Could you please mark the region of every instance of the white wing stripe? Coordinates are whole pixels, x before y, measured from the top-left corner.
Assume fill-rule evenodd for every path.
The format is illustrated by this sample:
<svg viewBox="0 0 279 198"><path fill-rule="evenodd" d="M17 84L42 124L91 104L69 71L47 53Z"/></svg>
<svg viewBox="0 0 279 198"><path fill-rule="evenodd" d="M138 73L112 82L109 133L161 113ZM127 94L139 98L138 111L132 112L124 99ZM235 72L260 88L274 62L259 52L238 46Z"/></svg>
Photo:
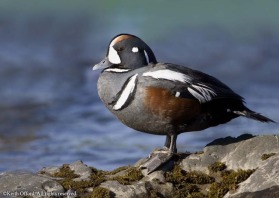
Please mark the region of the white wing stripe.
<svg viewBox="0 0 279 198"><path fill-rule="evenodd" d="M138 74L136 74L131 77L130 77L129 81L122 92L116 103L113 107L114 110L118 110L122 108L125 104L129 97L133 92L135 87Z"/></svg>
<svg viewBox="0 0 279 198"><path fill-rule="evenodd" d="M186 75L179 72L171 71L173 70L163 69L165 70L160 70L154 71L143 73L142 77L143 76L151 77L157 79L163 79L173 81L177 81L185 83L186 82L190 83L191 79L190 77Z"/></svg>
<svg viewBox="0 0 279 198"><path fill-rule="evenodd" d="M212 97L217 95L214 91L207 86L199 83L200 86L192 84L191 86L195 89L201 93L198 93L190 87L188 89L189 92L202 103L207 102L213 99L212 98Z"/></svg>
<svg viewBox="0 0 279 198"><path fill-rule="evenodd" d="M205 89L213 95L216 96L217 94L208 86L204 84L198 83L196 84L199 85L203 88Z"/></svg>
<svg viewBox="0 0 279 198"><path fill-rule="evenodd" d="M190 93L197 99L198 99L200 103L202 103L206 102L205 98L202 96L204 95L202 95L196 91L192 89L190 88L192 87L189 87L187 88Z"/></svg>
<svg viewBox="0 0 279 198"><path fill-rule="evenodd" d="M191 77L182 73L166 69L162 69L164 70L159 70L142 73L144 74L141 76L151 77L157 79L163 79L173 81L178 81L183 83L187 83L191 84L187 86L190 86L187 88L190 93L197 99L202 103L204 103L212 100L213 97L217 95L214 91L213 89L208 86L201 83L199 83L193 84L192 79ZM181 94L175 93L179 96Z"/></svg>

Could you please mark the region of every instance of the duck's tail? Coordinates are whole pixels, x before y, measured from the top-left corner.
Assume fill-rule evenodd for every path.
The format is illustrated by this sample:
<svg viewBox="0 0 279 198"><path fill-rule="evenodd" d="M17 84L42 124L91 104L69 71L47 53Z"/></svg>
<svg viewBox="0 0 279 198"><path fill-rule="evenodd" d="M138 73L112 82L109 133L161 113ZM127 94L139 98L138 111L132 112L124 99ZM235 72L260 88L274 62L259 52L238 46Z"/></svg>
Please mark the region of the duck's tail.
<svg viewBox="0 0 279 198"><path fill-rule="evenodd" d="M275 123L276 122L271 119L264 116L259 113L253 111L247 108L247 109L240 111L233 111L234 114L238 114L237 115L246 117L252 119L262 122L271 122Z"/></svg>

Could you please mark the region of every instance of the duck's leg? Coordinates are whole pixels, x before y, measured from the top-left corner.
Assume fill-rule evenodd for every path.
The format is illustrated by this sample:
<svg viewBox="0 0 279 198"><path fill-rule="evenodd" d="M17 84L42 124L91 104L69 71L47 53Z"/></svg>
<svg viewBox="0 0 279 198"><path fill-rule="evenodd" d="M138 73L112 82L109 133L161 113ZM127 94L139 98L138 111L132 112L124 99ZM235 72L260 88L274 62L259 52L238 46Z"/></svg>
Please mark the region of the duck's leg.
<svg viewBox="0 0 279 198"><path fill-rule="evenodd" d="M168 148L169 148L169 155L174 155L172 154L177 153L177 149L176 145L177 135L175 134L176 135L171 135L169 136L170 138L170 144ZM168 136L166 137L168 138Z"/></svg>
<svg viewBox="0 0 279 198"><path fill-rule="evenodd" d="M171 140L171 136L170 135L166 135L166 139L164 147L165 147L169 149L170 147Z"/></svg>
<svg viewBox="0 0 279 198"><path fill-rule="evenodd" d="M167 153L165 149L162 151L158 151L151 153L150 157L145 163L141 165L141 168L146 168L148 172L148 174L156 170L161 166L169 161L170 161L173 156L173 154L177 152L176 144L177 136L178 135L167 135L165 145L166 150L167 148Z"/></svg>
<svg viewBox="0 0 279 198"><path fill-rule="evenodd" d="M167 134L166 139L164 147L163 151L164 150L166 150L170 153L176 153L177 151L176 145L177 135L168 135Z"/></svg>
<svg viewBox="0 0 279 198"><path fill-rule="evenodd" d="M170 135L166 135L166 139L165 142L164 147L160 148L156 148L152 153L164 153L162 152L168 153L169 151L170 146L171 142L171 136Z"/></svg>

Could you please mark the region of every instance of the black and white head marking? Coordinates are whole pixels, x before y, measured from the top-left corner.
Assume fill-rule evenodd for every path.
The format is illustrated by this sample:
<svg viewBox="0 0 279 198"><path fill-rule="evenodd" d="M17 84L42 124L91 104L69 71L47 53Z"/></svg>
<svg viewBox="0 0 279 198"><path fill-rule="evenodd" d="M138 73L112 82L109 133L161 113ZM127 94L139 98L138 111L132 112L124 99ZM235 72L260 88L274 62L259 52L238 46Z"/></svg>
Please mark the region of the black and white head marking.
<svg viewBox="0 0 279 198"><path fill-rule="evenodd" d="M132 50L132 52L136 53L139 52L139 48L137 47L133 47Z"/></svg>
<svg viewBox="0 0 279 198"><path fill-rule="evenodd" d="M112 67L114 68L118 66L119 67L123 68L136 69L147 65L150 63L156 64L158 62L157 61L154 54L149 46L143 41L139 38L133 35L127 34L120 34L113 38L109 44L106 57L108 61L108 67ZM102 68L101 66L98 68Z"/></svg>
<svg viewBox="0 0 279 198"><path fill-rule="evenodd" d="M148 64L150 60L148 55L146 51L144 49L144 53L147 64Z"/></svg>
<svg viewBox="0 0 279 198"><path fill-rule="evenodd" d="M113 46L114 44L114 42L112 42L109 46L108 55L108 59L111 63L116 64L120 64L121 62L121 60L119 56L117 51L115 50Z"/></svg>
<svg viewBox="0 0 279 198"><path fill-rule="evenodd" d="M113 39L110 43L108 50L107 56L109 61L114 64L120 64L122 60L121 59L118 53L117 49L114 48L115 45L120 42L128 38L129 38L133 37L131 35L127 35L123 34L124 35L119 35L113 38Z"/></svg>
<svg viewBox="0 0 279 198"><path fill-rule="evenodd" d="M146 51L147 50L143 50L145 58L146 63L148 64L150 61L149 57ZM133 47L132 50L133 53L138 53L139 52L139 48L137 47Z"/></svg>

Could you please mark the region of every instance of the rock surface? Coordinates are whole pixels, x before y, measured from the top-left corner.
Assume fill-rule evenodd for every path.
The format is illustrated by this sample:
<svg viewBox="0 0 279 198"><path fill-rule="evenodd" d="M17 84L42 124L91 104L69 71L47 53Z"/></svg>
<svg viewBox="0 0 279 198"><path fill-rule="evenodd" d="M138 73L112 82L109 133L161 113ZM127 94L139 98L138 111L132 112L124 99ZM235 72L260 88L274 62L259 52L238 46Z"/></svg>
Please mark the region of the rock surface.
<svg viewBox="0 0 279 198"><path fill-rule="evenodd" d="M276 197L275 195L279 196L279 156L277 153L277 155L263 162L266 162L261 166L259 166L253 174L245 181L241 183L236 193L228 193L226 197L230 197L233 195L237 197L246 197L243 195L247 195L247 192L257 192L261 193L265 192L266 197ZM255 194L256 196L256 193L252 193L250 194ZM276 192L277 194L274 193ZM238 196L235 195L240 195Z"/></svg>
<svg viewBox="0 0 279 198"><path fill-rule="evenodd" d="M64 189L61 184L51 178L28 172L22 172L18 171L20 172L9 172L1 173L0 176L0 197L21 197L25 196L40 197L46 197L48 193L52 193L53 196L57 193L63 193Z"/></svg>
<svg viewBox="0 0 279 198"><path fill-rule="evenodd" d="M271 135L259 136L243 135L237 138L233 138L229 137L216 140L206 146L203 151L193 154L179 154L172 159L172 163L169 163L148 175L146 170L142 170L138 168L143 160L141 160L133 166L127 167L121 167L113 171L102 171L86 165L80 161L58 167L47 167L42 169L39 173L21 172L5 172L0 174L0 197L8 196L13 197L23 196L40 197L45 197L46 193L53 193L52 195L58 195L54 193L65 193L60 195L66 197L119 197L123 198L138 197L230 197L238 198L255 197L279 197L279 135Z"/></svg>
<svg viewBox="0 0 279 198"><path fill-rule="evenodd" d="M199 170L200 171L208 172L208 166L212 164L217 161L220 161L225 163L229 169L237 170L238 169L254 169L263 166L267 162L260 159L263 154L275 153L279 152L279 135L259 136L254 137L250 135L242 135L237 138L233 138L229 137L216 140L206 146L203 150L203 154L193 154L188 157L182 161L183 168L187 171Z"/></svg>

